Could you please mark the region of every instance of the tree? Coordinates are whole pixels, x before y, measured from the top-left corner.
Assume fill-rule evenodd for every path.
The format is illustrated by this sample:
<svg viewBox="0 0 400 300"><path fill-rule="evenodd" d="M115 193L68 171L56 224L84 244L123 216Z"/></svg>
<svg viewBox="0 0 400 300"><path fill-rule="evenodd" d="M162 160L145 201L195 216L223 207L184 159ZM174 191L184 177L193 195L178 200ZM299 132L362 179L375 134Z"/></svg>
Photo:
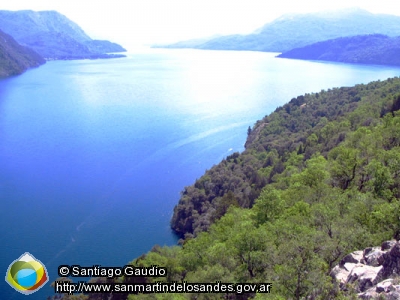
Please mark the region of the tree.
<svg viewBox="0 0 400 300"><path fill-rule="evenodd" d="M333 185L341 188L345 190L348 188L355 178L356 174L356 169L359 163L358 158L358 154L359 150L353 148L349 148L344 146L338 146L332 150L329 154L329 162L331 166L330 171L332 177Z"/></svg>
<svg viewBox="0 0 400 300"><path fill-rule="evenodd" d="M250 126L249 126L247 130L247 135L249 136L252 132L252 130Z"/></svg>

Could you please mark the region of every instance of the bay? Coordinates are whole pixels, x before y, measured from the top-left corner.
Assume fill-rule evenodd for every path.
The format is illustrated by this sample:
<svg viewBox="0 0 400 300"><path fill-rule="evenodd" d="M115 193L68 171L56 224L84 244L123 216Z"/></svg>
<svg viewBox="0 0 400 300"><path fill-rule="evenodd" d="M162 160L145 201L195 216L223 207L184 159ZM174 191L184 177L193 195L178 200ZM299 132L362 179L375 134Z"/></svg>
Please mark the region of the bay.
<svg viewBox="0 0 400 300"><path fill-rule="evenodd" d="M0 81L0 218L1 232L0 269L6 271L10 263L25 252L29 252L45 264L53 282L57 277L58 265L107 266L122 266L151 249L152 245L175 245L178 239L169 227L173 209L184 186L191 184L208 169L228 155L243 149L248 127L292 98L302 94L340 86L349 86L400 75L400 68L279 59L272 53L250 52L153 49L145 52L129 54L127 58L104 60L52 61L39 68L30 70L22 75ZM2 281L0 299L24 299ZM31 295L29 299L43 299L54 292L48 283L40 292Z"/></svg>

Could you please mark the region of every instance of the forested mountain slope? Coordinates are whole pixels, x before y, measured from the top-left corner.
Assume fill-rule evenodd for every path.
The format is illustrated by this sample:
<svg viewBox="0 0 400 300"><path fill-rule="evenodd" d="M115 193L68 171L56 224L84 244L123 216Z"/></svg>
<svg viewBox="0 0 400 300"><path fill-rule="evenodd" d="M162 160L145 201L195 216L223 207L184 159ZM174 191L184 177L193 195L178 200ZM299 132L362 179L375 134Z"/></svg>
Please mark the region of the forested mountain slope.
<svg viewBox="0 0 400 300"><path fill-rule="evenodd" d="M272 283L270 294L247 292L230 293L144 294L86 295L79 299L102 299L109 296L113 299L347 299L357 299L357 290L351 282L339 284L331 276L331 271L348 253L380 244L384 241L400 237L400 78L395 78L351 87L338 88L297 97L256 123L248 138L245 152L232 155L210 170L191 187L186 188L173 217L181 233L193 232L197 235L194 239L190 233L180 247L155 247L147 254L130 262L135 266L148 267L156 265L166 267L168 272L166 277L120 277L107 282L138 283L185 281L192 283ZM394 282L399 282L398 270L390 274Z"/></svg>
<svg viewBox="0 0 400 300"><path fill-rule="evenodd" d="M224 207L233 204L225 215L208 228L207 232L200 232L204 227L196 226L206 215L218 210L219 206L212 202L225 203L215 198L201 206L197 197L189 199L188 187L176 211L190 212L197 238L187 239L182 248L156 248L146 256L133 262L137 265L168 264L172 279L193 282L269 282L273 284L272 295L257 294L256 299L331 299L356 298L356 292L350 283L339 289L339 285L330 277L330 271L346 255L352 251L380 244L386 240L400 237L400 78L396 78L348 88L338 88L297 97L256 124L249 137L245 152L226 159L197 181L197 187L192 187L196 195L214 192L213 183L218 182L221 175L228 181L222 199L229 199ZM248 195L260 188L259 196L253 202L241 189L237 190L233 180L240 177L247 183ZM231 299L246 299L256 294L234 295ZM261 189L256 178L266 179L267 185ZM218 299L221 295L206 298L201 294L195 294L201 299ZM395 272L390 276L398 282L399 274ZM235 208L236 201L240 204L251 208ZM188 295L188 299L194 299L196 295ZM209 209L197 211L197 207ZM240 175L236 176L234 170L239 171ZM202 181L210 183L200 185Z"/></svg>
<svg viewBox="0 0 400 300"><path fill-rule="evenodd" d="M185 188L178 204L175 208L171 224L173 229L181 235L197 233L205 230L226 211L227 206L233 203L243 207L251 207L265 185L273 182L278 175L283 172L289 153L296 151L307 159L311 157L317 150L324 155L343 140L348 129L348 123L340 123L333 129L327 132L331 125L325 125L329 122L340 120L351 113L359 106L361 99L368 99L378 93L378 99L389 93L393 88L396 92L398 88L398 80L394 80L393 86L389 91L385 90L388 84L379 82L351 87L336 88L332 90L298 96L282 107L277 108L275 112L256 123L248 137L246 144L246 149L242 154L236 153L229 156L219 164L209 170L191 186ZM370 103L376 109L381 110L377 103ZM365 124L371 121L369 117L364 120ZM358 116L351 115L350 121ZM313 146L318 143L318 149Z"/></svg>
<svg viewBox="0 0 400 300"><path fill-rule="evenodd" d="M387 37L389 36L374 34L376 35L366 35L340 38L316 43L300 48L293 49L277 56L281 58L288 58L312 60L316 60L331 61L349 63L374 64L387 65L393 65L400 66L400 37Z"/></svg>
<svg viewBox="0 0 400 300"><path fill-rule="evenodd" d="M29 68L38 66L45 63L45 60L38 54L32 50L28 48L24 47L20 45L10 36L6 34L0 30L0 78L16 75L20 74Z"/></svg>

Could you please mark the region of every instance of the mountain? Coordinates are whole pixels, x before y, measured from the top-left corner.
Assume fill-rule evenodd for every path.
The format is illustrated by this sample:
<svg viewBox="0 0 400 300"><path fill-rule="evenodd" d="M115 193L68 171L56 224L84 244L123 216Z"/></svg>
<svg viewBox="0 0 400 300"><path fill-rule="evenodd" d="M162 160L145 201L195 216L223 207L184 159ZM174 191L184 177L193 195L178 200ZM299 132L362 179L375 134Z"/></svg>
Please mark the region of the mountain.
<svg viewBox="0 0 400 300"><path fill-rule="evenodd" d="M165 277L125 277L91 279L92 282L139 287L135 291L124 289L125 293L74 295L68 299L156 299L155 291L182 293L160 298L171 299L361 299L399 299L400 266L400 243L392 240L400 238L400 77L348 87L335 88L298 96L257 122L248 132L245 152L234 153L209 170L191 186L186 187L175 210L172 225L186 239L181 241L182 246L166 247L154 246L152 250L128 263L136 268L164 267L167 271ZM58 294L49 299L57 299Z"/></svg>
<svg viewBox="0 0 400 300"><path fill-rule="evenodd" d="M400 36L400 17L396 16L381 14L373 14L367 11L356 8L326 12L284 15L273 21L265 25L251 34L247 35L231 35L210 39L204 43L192 45L181 42L167 46L171 48L181 48L185 47L201 49L224 50L244 50L278 52L283 52L317 42L347 36L351 36L369 34L382 34L390 36Z"/></svg>
<svg viewBox="0 0 400 300"><path fill-rule="evenodd" d="M172 44L157 44L152 46L152 48L195 48L203 44L212 39L221 37L221 35L214 35L211 37L206 38L192 39L188 40L179 42Z"/></svg>
<svg viewBox="0 0 400 300"><path fill-rule="evenodd" d="M330 61L350 63L374 64L389 65L395 65L400 66L400 37L387 37L389 36L374 34L376 35L366 35L350 37L345 37L316 43L300 48L296 48L278 55L278 57L287 58Z"/></svg>
<svg viewBox="0 0 400 300"><path fill-rule="evenodd" d="M102 58L115 57L115 55L107 55L107 53L122 52L127 51L119 45L108 41L93 40L76 24L63 15L55 11L43 11L37 12L28 10L20 11L3 11L0 11L0 29L14 37L16 41L22 45L30 47L46 59L69 59L92 58Z"/></svg>
<svg viewBox="0 0 400 300"><path fill-rule="evenodd" d="M396 88L386 95L385 88L392 85L388 83L378 91L379 83L370 84L365 87L361 85L351 88L343 88L294 98L287 104L282 107L277 108L275 112L256 123L255 127L248 131L248 136L245 146L246 150L242 153L234 153L208 171L192 185L184 188L180 199L174 210L171 225L174 230L182 236L194 236L201 232L206 231L213 222L226 212L228 206L235 204L242 207L252 207L265 186L276 181L285 170L290 154L296 152L304 155L304 159L308 159L318 152L325 156L330 151L344 140L349 130L355 128L354 122L369 124L379 121L379 116L387 111L379 101L392 102L391 98L400 95L400 80L396 78ZM374 110L377 115L373 117L352 113L360 104L361 99L377 102L364 104L366 110ZM329 127L326 122L341 122L345 122L334 129ZM350 183L341 181L340 186L345 186ZM347 175L351 178L351 172Z"/></svg>
<svg viewBox="0 0 400 300"><path fill-rule="evenodd" d="M347 254L400 236L399 212L400 208L400 77L348 87L335 88L298 96L257 122L249 131L245 152L232 154L209 170L192 185L184 189L180 200L174 211L172 226L185 237L181 247L155 247L147 254L130 262L135 266L161 265L168 268L168 281L207 282L272 283L270 295L260 295L250 292L237 295L227 293L210 295L208 299L266 299L270 296L277 299L356 299L358 291L370 288L390 276L396 286L400 281L399 256L399 245L387 252L398 257L384 262L379 259L377 248L367 248L364 257L370 265L374 259L383 265L384 275L375 281L370 270L358 264L344 287L332 281L332 268L344 265L348 272L358 262L347 260ZM183 299L203 299L200 293L187 294ZM139 294L128 299L144 299ZM160 279L144 279L149 283Z"/></svg>
<svg viewBox="0 0 400 300"><path fill-rule="evenodd" d="M0 78L21 74L22 73L29 68L38 66L45 63L45 60L38 54L32 50L28 48L22 46L17 43L11 36L0 31Z"/></svg>

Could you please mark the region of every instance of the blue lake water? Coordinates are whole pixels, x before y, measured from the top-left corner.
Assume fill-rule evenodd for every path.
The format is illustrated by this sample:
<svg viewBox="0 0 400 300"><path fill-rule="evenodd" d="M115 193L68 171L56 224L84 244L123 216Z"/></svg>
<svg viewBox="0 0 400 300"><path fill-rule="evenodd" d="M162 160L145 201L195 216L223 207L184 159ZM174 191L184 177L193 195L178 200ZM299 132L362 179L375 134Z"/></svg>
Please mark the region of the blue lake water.
<svg viewBox="0 0 400 300"><path fill-rule="evenodd" d="M83 265L122 266L150 249L154 245L174 245L178 239L168 227L173 209L184 186L189 185L206 170L234 151L242 151L248 127L279 106L299 95L339 86L347 86L400 75L400 68L312 62L274 58L274 53L221 51L177 50L152 50L147 52L130 54L127 58L106 60L54 61L18 76L0 81L0 224L1 228L0 269L5 273L9 264L25 252L29 252L46 265L52 281L57 279L57 265ZM0 299L27 299L0 281ZM53 292L48 283L40 292L32 295L28 299L44 299Z"/></svg>

